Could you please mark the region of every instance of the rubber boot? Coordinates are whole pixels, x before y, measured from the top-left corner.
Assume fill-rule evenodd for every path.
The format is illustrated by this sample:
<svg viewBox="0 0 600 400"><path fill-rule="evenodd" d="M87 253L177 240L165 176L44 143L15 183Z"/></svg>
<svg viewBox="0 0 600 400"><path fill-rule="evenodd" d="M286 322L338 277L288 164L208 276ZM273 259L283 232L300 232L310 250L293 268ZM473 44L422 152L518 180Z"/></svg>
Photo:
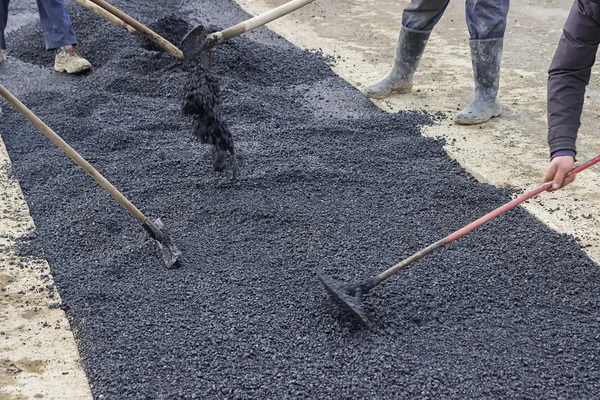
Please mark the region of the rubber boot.
<svg viewBox="0 0 600 400"><path fill-rule="evenodd" d="M366 88L363 93L368 97L378 99L382 99L393 93L407 93L411 91L413 83L413 76L417 68L431 33L431 31L418 31L402 26L400 32L394 60L392 68L384 78Z"/></svg>
<svg viewBox="0 0 600 400"><path fill-rule="evenodd" d="M502 111L501 105L497 98L499 87L500 67L502 54L503 42L502 38L496 39L472 40L470 42L471 53L475 86L475 94L471 102L460 112L455 116L455 123L463 125L472 125L484 123L492 118L500 116Z"/></svg>

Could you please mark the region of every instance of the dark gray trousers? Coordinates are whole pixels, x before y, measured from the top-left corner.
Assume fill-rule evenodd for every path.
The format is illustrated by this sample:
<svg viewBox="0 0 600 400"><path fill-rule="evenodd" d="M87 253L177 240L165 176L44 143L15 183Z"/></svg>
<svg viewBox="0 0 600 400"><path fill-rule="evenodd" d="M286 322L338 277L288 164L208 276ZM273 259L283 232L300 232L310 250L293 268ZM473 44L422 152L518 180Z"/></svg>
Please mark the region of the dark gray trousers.
<svg viewBox="0 0 600 400"><path fill-rule="evenodd" d="M37 0L37 4L42 28L43 32L45 45L47 50L51 50L59 48L63 46L76 44L76 39L74 30L67 12L64 0ZM0 49L6 49L6 46L4 33L8 18L8 14L9 0L0 0Z"/></svg>
<svg viewBox="0 0 600 400"><path fill-rule="evenodd" d="M483 39L503 38L506 27L506 20L509 8L510 0L466 0L466 20L471 39L477 40ZM405 8L403 14L402 23L405 27L416 30L425 31L431 31L440 19L449 4L450 0L412 0L410 5Z"/></svg>

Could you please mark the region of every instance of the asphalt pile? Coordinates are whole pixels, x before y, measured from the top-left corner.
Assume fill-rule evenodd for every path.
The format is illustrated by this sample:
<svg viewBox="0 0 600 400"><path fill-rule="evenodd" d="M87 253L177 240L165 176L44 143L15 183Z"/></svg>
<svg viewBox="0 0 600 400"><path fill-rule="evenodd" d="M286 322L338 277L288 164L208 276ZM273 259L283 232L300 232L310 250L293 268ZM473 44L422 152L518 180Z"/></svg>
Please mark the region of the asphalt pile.
<svg viewBox="0 0 600 400"><path fill-rule="evenodd" d="M94 62L95 70L79 78L51 73L52 59L44 52L34 24L8 37L9 46L19 42L22 48L12 53L6 83L31 108L88 159L149 216L161 218L184 255L181 269L166 270L153 242L127 213L23 118L6 106L0 129L38 230L27 252L48 259L77 338L94 395L105 399L436 398L594 398L600 391L600 271L580 249L576 241L549 230L523 210L515 210L410 267L369 294L364 306L375 328L368 330L340 318L314 272L320 269L343 282L362 281L507 201L511 193L477 182L445 154L442 142L420 136L420 129L434 120L424 112L383 113L331 71L322 57L298 49L264 28L213 49L213 70L221 88L222 114L236 140L236 154L242 152L245 160L236 180L212 171L210 151L189 134L189 118L181 115L181 93L190 72L166 54L149 49L133 36L110 25L88 11L70 7L82 52ZM247 17L229 0L205 0L201 5L133 0L122 7L151 26L176 9L175 19L227 27Z"/></svg>

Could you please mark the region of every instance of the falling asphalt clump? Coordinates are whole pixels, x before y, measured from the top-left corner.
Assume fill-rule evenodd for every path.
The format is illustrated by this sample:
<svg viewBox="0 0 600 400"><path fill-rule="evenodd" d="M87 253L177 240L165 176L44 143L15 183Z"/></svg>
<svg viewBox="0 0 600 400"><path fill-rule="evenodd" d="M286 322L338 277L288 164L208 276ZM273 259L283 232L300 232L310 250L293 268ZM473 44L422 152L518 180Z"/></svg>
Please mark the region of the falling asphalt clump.
<svg viewBox="0 0 600 400"><path fill-rule="evenodd" d="M509 200L511 193L477 182L445 154L442 142L421 136L420 128L433 122L431 116L420 112L384 113L331 71L322 58L300 50L264 28L213 48L213 71L220 82L221 112L235 138L236 153L244 153L244 165L235 181L211 172L210 150L191 138L189 118L181 115L181 92L191 72L170 56L144 48L139 39L82 8L69 7L83 53L99 59L91 73L78 77L64 76L33 64L45 54L41 41L22 40L38 26L29 25L8 36L8 45L19 41L23 58L8 59L5 84L148 215L160 216L185 255L182 269L165 270L153 244L137 224L76 166L16 112L5 106L0 129L37 228L29 254L47 259L78 342L95 399L336 399L595 398L600 391L600 269L581 252L576 241L550 230L520 208L415 264L365 298L365 310L374 326L369 331L338 317L315 273L320 270L346 284L369 277ZM150 25L164 15L226 27L248 18L232 0L207 0L197 2L130 0L125 10Z"/></svg>
<svg viewBox="0 0 600 400"><path fill-rule="evenodd" d="M233 161L234 149L233 139L225 121L221 115L221 104L218 81L206 66L198 63L192 72L184 87L184 98L182 106L182 111L184 115L192 116L194 120L193 133L195 137L199 138L201 143L213 145L213 170L222 171L225 167L227 152L231 155Z"/></svg>

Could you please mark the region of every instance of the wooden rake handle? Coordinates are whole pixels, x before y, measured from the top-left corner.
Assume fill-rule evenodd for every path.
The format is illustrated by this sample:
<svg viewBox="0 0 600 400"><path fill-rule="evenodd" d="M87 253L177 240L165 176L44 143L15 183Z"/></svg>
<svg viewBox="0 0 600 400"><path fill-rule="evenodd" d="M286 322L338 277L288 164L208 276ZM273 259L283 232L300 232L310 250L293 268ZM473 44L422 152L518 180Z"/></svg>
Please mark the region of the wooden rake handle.
<svg viewBox="0 0 600 400"><path fill-rule="evenodd" d="M98 183L102 187L142 225L149 219L117 189L107 180L89 163L80 155L67 143L4 87L0 83L0 94L7 102L24 116L36 127L55 144Z"/></svg>
<svg viewBox="0 0 600 400"><path fill-rule="evenodd" d="M222 31L213 33L211 36L217 44L223 42L259 27L288 14L314 1L315 0L292 0L280 6L226 29Z"/></svg>
<svg viewBox="0 0 600 400"><path fill-rule="evenodd" d="M120 19L131 26L140 33L163 49L167 53L182 61L185 59L182 51L171 43L147 27L110 4L103 0L89 0Z"/></svg>

